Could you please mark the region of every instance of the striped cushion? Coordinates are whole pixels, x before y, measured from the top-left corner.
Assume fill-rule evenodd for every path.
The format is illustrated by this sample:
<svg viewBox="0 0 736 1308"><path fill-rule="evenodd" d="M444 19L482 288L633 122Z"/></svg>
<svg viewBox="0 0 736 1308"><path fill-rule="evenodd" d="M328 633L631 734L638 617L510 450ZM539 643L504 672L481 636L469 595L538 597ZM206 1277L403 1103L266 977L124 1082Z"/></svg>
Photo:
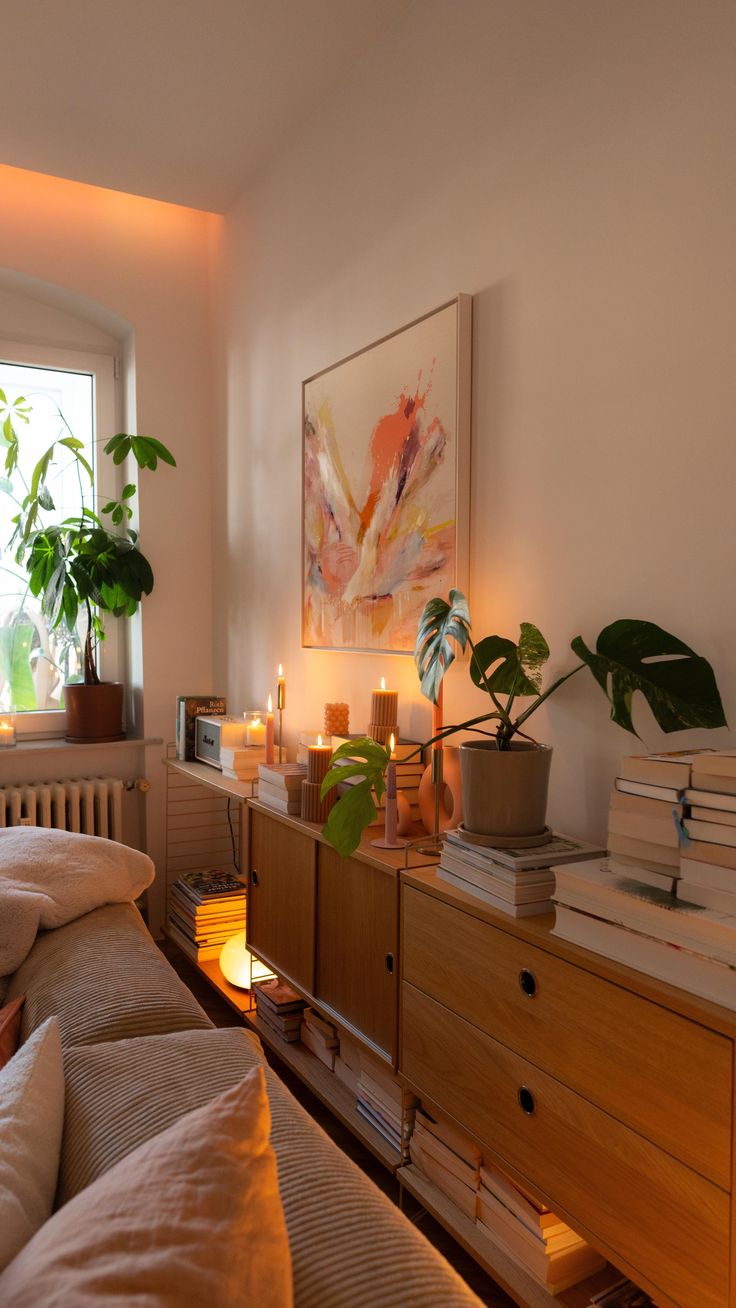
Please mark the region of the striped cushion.
<svg viewBox="0 0 736 1308"><path fill-rule="evenodd" d="M477 1308L479 1301L417 1230L314 1123L272 1071L267 1071L274 1146L293 1262L295 1308ZM186 1112L206 1102L237 1081L261 1058L257 1042L240 1028L126 1040L103 1046L67 1049L65 1056L67 1101L60 1181L60 1201L64 1202L122 1157Z"/></svg>
<svg viewBox="0 0 736 1308"><path fill-rule="evenodd" d="M191 1029L212 1028L210 1020L153 943L138 911L131 903L101 907L60 928L39 934L30 954L12 978L7 998L26 993L21 1032L23 1041L51 1015L58 1015L63 1046L89 1044L132 1036Z"/></svg>

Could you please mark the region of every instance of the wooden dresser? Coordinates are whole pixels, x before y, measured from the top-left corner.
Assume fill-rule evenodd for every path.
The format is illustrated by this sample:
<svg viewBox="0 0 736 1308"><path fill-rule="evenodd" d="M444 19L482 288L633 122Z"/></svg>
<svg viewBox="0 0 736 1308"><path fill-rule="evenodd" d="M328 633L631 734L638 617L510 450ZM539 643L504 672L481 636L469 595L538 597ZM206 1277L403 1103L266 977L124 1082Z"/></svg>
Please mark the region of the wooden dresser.
<svg viewBox="0 0 736 1308"><path fill-rule="evenodd" d="M449 1115L478 1141L485 1154L534 1191L661 1305L683 1308L733 1308L733 1102L735 1014L551 936L552 918L514 919L498 913L426 870L402 876L400 1072L423 1101ZM412 1166L398 1172L406 1187L426 1199L426 1191ZM451 1227L446 1210L438 1214Z"/></svg>

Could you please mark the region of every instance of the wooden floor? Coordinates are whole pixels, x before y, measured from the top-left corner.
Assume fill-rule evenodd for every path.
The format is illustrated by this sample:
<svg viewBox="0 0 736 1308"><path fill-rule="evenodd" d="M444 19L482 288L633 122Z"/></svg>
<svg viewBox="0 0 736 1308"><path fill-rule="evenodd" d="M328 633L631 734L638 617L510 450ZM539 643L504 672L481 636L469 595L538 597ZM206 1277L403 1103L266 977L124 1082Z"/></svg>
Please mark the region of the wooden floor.
<svg viewBox="0 0 736 1308"><path fill-rule="evenodd" d="M393 1177L380 1163L279 1060L270 1050L265 1050L268 1061L294 1095L331 1138L374 1182L394 1202L398 1202L398 1184ZM514 1308L514 1302L499 1288L432 1217L409 1194L404 1195L404 1212L455 1268L487 1308ZM162 947L172 965L217 1027L242 1025L239 1017L174 946L164 943Z"/></svg>

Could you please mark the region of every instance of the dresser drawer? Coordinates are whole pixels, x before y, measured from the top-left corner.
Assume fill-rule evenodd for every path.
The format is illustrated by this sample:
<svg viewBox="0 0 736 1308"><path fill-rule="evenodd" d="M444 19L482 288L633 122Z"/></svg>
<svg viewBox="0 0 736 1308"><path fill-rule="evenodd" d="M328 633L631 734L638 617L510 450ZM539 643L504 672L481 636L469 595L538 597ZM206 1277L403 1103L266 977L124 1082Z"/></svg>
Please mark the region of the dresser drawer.
<svg viewBox="0 0 736 1308"><path fill-rule="evenodd" d="M400 1069L416 1091L427 1096L503 1160L515 1168L576 1223L574 1216L607 1247L684 1308L724 1308L728 1302L729 1196L708 1181L530 1063L405 982L402 999L402 1049Z"/></svg>
<svg viewBox="0 0 736 1308"><path fill-rule="evenodd" d="M406 886L403 901L403 978L503 1044L526 1058L725 1189L730 1189L732 1041L703 1027L418 890Z"/></svg>

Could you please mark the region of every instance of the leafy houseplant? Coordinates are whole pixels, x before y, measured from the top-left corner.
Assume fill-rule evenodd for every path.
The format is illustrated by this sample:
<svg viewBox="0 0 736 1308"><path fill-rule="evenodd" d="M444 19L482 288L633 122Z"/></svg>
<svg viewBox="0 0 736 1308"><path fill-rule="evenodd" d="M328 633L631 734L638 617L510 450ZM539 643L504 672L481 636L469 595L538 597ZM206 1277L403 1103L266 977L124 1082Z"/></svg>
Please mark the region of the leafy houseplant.
<svg viewBox="0 0 736 1308"><path fill-rule="evenodd" d="M486 694L491 704L479 715L445 728L420 749L463 730L491 737L483 746L503 756L519 746L514 737L522 737L527 751L545 751L522 730L533 713L568 680L587 666L610 702L612 720L636 736L632 716L633 693L641 690L663 732L693 728L716 728L727 724L711 665L680 640L653 623L634 619L617 620L602 630L592 651L578 635L570 643L580 662L543 690L542 671L550 652L546 641L535 625L522 622L518 642L495 635L473 642L468 604L464 594L454 589L447 600L438 597L427 602L419 623L414 656L424 696L436 703L442 679L456 657L456 649L470 651L469 670L472 683ZM332 760L357 756L364 761L348 769L332 766L323 783L323 794L351 774L363 777L332 809L324 833L344 857L356 848L363 830L375 817L372 789L380 800L389 751L368 740L340 746ZM519 712L514 711L518 699L526 701ZM485 723L495 723L492 733L482 728ZM461 762L469 747L461 745Z"/></svg>
<svg viewBox="0 0 736 1308"><path fill-rule="evenodd" d="M22 396L10 403L0 389L0 416L5 457L5 476L1 487L15 499L19 510L12 520L14 529L7 546L28 575L28 588L33 596L41 599L41 608L50 629L74 630L81 609L87 614L83 659L84 687L101 686L96 660L97 644L105 635L103 615L133 616L144 596L152 592L154 581L151 566L138 547L138 535L128 524L132 518L131 502L137 491L134 483L125 484L119 499L109 499L98 511L85 501L85 490L94 505L95 473L83 451L84 443L74 436L60 411L61 435L51 442L37 462L27 483L19 470L20 441L15 426L30 421L31 407ZM156 470L159 460L176 467L172 453L155 438L119 433L106 442L103 452L117 467L130 455L141 469ZM77 474L81 511L61 519L54 499L54 481L62 466L71 466ZM24 494L15 492L13 479L22 481Z"/></svg>

